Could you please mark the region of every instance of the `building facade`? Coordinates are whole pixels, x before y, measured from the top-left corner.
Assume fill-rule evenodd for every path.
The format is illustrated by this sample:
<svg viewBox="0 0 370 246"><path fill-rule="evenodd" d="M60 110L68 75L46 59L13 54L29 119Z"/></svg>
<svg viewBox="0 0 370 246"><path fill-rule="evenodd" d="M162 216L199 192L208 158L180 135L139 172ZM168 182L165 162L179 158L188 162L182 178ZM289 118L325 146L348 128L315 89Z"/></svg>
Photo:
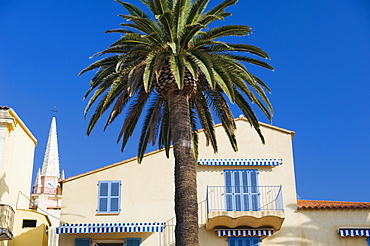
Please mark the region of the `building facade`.
<svg viewBox="0 0 370 246"><path fill-rule="evenodd" d="M13 246L36 245L47 246L47 228L51 225L46 216L29 210L29 193L31 186L34 152L37 143L36 139L15 112L15 111L7 107L0 107L0 246Z"/></svg>
<svg viewBox="0 0 370 246"><path fill-rule="evenodd" d="M292 144L294 132L266 124L260 123L267 144L262 144L257 134L245 118L236 119L237 129L238 152L233 151L221 125L216 125L215 130L218 138L219 152L214 154L212 147L207 147L202 131L199 132L199 157L197 167L200 245L205 246L310 245L367 245L367 235L370 231L370 203L361 203L351 206L347 203L341 203L340 207L333 204L325 206L324 202L297 201ZM107 166L63 180L63 203L61 213L61 226L57 228L61 246L157 246L166 246L175 245L174 236L175 217L173 165L174 160L172 152L168 160L163 151L159 150L147 154L141 164L134 158Z"/></svg>

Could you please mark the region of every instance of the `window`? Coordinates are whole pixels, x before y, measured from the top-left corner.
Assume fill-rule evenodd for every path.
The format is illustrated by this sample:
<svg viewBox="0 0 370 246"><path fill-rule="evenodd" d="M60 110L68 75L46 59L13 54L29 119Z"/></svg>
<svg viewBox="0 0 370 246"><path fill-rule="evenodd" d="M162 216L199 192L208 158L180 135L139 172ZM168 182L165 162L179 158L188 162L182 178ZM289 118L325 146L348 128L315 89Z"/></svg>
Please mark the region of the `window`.
<svg viewBox="0 0 370 246"><path fill-rule="evenodd" d="M119 181L99 181L98 185L99 189L98 194L98 210L97 208L98 213L119 213L120 211L120 192L121 182Z"/></svg>
<svg viewBox="0 0 370 246"><path fill-rule="evenodd" d="M141 244L141 238L127 238L124 240L94 240L93 245L94 246L140 246Z"/></svg>
<svg viewBox="0 0 370 246"><path fill-rule="evenodd" d="M125 244L124 245L124 241L123 239L121 240L94 240L93 242L93 246L124 246Z"/></svg>
<svg viewBox="0 0 370 246"><path fill-rule="evenodd" d="M225 191L226 207L227 211L259 211L260 209L259 199L258 176L258 170L224 170L225 182Z"/></svg>
<svg viewBox="0 0 370 246"><path fill-rule="evenodd" d="M228 246L260 246L260 238L258 237L229 237L228 240Z"/></svg>
<svg viewBox="0 0 370 246"><path fill-rule="evenodd" d="M32 227L36 227L37 225L37 220L25 219L24 219L22 223L22 228Z"/></svg>
<svg viewBox="0 0 370 246"><path fill-rule="evenodd" d="M126 246L140 246L141 244L141 238L126 238Z"/></svg>
<svg viewBox="0 0 370 246"><path fill-rule="evenodd" d="M89 238L77 238L76 237L74 246L91 246L91 239Z"/></svg>

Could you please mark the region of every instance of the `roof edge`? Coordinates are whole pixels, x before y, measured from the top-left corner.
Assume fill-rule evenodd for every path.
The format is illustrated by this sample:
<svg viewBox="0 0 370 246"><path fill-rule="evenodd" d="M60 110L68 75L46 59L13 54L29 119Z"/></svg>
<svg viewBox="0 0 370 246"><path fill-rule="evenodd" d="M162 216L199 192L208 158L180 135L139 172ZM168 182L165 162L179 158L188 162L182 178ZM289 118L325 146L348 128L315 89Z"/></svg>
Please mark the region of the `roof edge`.
<svg viewBox="0 0 370 246"><path fill-rule="evenodd" d="M297 201L298 209L303 210L307 210L328 209L370 209L370 202L361 202L343 201L339 201L319 200L306 200L298 199Z"/></svg>
<svg viewBox="0 0 370 246"><path fill-rule="evenodd" d="M294 131L289 130L279 127L266 123L262 122L259 121L259 125L261 126L275 130L286 133L291 135L292 139L294 137L295 133ZM237 118L235 118L234 121L244 121L249 122L247 118L241 117ZM219 124L215 124L214 127L218 127L222 126L222 123L217 123ZM201 129L197 130L197 133L203 132L204 130L205 129Z"/></svg>
<svg viewBox="0 0 370 246"><path fill-rule="evenodd" d="M137 160L137 156L131 158L115 163L96 169L80 174L70 177L60 181L60 183L64 183L67 182L86 176L93 174L100 171L115 167L116 166L121 165ZM259 122L260 125L268 128L272 129L289 134L290 134L293 139L293 137L295 133L294 131L288 130L265 123L261 122ZM144 155L143 159L148 156L164 151L164 149L159 149L152 151L145 154ZM241 117L233 119L236 121L240 121L240 120L244 121L249 122L246 118L242 117ZM222 126L222 123L218 123L213 127L218 127ZM201 129L197 130L197 133L200 133L204 131L204 129ZM169 148L172 148L172 144L171 147Z"/></svg>
<svg viewBox="0 0 370 246"><path fill-rule="evenodd" d="M104 166L100 168L95 169L84 173L73 176L60 181L60 183L64 183L86 176L111 168L121 165L126 164L133 161L137 160L137 156L130 158L125 160ZM147 153L145 154L144 155L143 159L148 156L164 151L164 149L158 149L160 150L155 150ZM172 147L173 146L169 147L172 148Z"/></svg>
<svg viewBox="0 0 370 246"><path fill-rule="evenodd" d="M30 138L34 143L36 148L37 144L37 140L25 124L16 113L12 108L8 108L9 112L9 113L16 121L25 132Z"/></svg>

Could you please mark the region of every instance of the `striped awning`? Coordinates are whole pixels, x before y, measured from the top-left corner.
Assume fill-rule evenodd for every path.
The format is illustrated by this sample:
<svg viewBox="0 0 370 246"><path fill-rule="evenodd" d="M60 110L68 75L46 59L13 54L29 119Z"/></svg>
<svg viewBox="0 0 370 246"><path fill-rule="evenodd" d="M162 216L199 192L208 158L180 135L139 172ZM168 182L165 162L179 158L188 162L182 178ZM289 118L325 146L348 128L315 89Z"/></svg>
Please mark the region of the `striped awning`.
<svg viewBox="0 0 370 246"><path fill-rule="evenodd" d="M273 232L273 229L266 228L264 229L217 229L215 230L217 233L219 237L227 236L228 237L234 237L259 236L271 236Z"/></svg>
<svg viewBox="0 0 370 246"><path fill-rule="evenodd" d="M99 233L129 233L152 232L162 232L165 226L165 223L85 223L81 224L64 224L61 226L56 228L56 234L78 234Z"/></svg>
<svg viewBox="0 0 370 246"><path fill-rule="evenodd" d="M282 159L200 159L199 162L200 165L217 166L277 166L282 164Z"/></svg>
<svg viewBox="0 0 370 246"><path fill-rule="evenodd" d="M352 237L357 236L363 236L370 237L370 228L339 228L339 233L341 237L345 237L350 236Z"/></svg>

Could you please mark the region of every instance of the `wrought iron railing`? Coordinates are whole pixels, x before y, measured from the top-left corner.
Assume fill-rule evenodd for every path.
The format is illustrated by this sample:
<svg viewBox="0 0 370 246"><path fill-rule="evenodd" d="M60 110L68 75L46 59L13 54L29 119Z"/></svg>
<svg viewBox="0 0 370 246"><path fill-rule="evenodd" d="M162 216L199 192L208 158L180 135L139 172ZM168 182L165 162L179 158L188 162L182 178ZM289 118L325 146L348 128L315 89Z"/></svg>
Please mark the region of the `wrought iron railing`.
<svg viewBox="0 0 370 246"><path fill-rule="evenodd" d="M211 211L279 211L283 211L282 188L281 186L207 186L207 213Z"/></svg>
<svg viewBox="0 0 370 246"><path fill-rule="evenodd" d="M0 204L0 228L4 228L8 230L11 234L13 229L14 217L15 213L13 209L10 205L4 204Z"/></svg>

